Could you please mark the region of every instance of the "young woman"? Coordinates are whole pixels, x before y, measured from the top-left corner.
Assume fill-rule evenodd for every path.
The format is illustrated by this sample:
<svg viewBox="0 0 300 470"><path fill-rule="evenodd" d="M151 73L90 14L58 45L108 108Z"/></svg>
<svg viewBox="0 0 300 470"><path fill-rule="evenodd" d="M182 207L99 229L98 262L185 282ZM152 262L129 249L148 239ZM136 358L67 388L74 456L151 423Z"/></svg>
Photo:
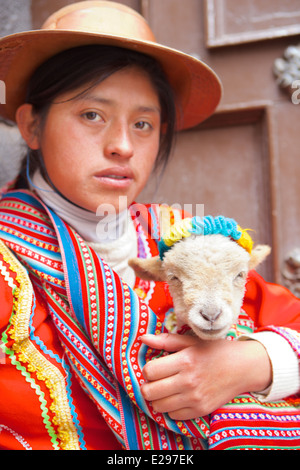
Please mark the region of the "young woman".
<svg viewBox="0 0 300 470"><path fill-rule="evenodd" d="M251 273L247 286L244 309L254 323L255 333L239 336L245 340L204 342L190 336L166 334L164 316L172 307L172 300L164 283L148 283L136 278L127 262L133 256L148 257L157 255L161 220L171 223L184 216L178 211L156 205L146 206L133 204L153 170L165 165L171 150L175 131L191 127L208 117L219 103L221 88L218 78L205 64L181 53L157 44L145 20L129 8L111 2L96 1L73 4L52 15L40 31L26 32L1 39L1 53L5 60L0 67L0 77L7 85L7 100L0 113L17 123L28 149L19 177L3 194L0 203L0 287L1 291L0 342L0 449L161 449L300 448L299 426L300 412L296 394L299 390L300 302L285 289L265 283L257 274Z"/></svg>

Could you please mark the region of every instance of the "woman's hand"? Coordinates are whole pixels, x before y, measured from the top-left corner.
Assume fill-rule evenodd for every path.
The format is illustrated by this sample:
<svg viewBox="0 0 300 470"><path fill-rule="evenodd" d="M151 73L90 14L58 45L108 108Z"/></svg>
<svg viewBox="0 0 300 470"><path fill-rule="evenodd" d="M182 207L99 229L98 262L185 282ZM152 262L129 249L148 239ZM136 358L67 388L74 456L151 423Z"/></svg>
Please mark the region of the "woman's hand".
<svg viewBox="0 0 300 470"><path fill-rule="evenodd" d="M258 341L230 341L226 340L202 341L195 337L184 335L163 334L159 335L145 335L140 339L151 348L168 351L174 353L149 362L144 366L143 373L146 380L142 387L142 393L145 399L152 402L154 411L168 413L172 419L185 420L207 415L228 402L238 395L247 392L261 391L268 387L272 380L272 373L269 358L263 346Z"/></svg>

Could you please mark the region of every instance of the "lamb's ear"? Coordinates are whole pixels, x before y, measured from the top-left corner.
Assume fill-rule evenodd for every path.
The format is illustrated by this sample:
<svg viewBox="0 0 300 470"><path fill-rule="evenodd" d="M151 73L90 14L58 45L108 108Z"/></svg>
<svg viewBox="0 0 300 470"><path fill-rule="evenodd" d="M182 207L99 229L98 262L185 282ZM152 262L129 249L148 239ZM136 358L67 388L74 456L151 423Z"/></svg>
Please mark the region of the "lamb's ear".
<svg viewBox="0 0 300 470"><path fill-rule="evenodd" d="M144 280L165 281L164 271L162 267L162 262L159 256L147 259L135 258L130 259L128 263L134 270L137 276Z"/></svg>
<svg viewBox="0 0 300 470"><path fill-rule="evenodd" d="M249 264L250 269L255 269L258 265L262 263L270 253L271 252L271 248L267 245L258 245L253 248L253 249L250 256L251 256L250 261L250 266Z"/></svg>

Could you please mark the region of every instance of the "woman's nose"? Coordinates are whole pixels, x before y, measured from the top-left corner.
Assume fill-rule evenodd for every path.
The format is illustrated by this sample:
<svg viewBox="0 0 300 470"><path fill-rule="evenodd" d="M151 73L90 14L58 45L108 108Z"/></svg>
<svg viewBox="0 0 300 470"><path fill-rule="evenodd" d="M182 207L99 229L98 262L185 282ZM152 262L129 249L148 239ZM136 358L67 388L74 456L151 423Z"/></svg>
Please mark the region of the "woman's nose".
<svg viewBox="0 0 300 470"><path fill-rule="evenodd" d="M122 126L118 126L110 130L107 135L106 139L106 143L104 151L105 152L105 156L110 157L117 157L124 158L128 159L132 157L134 152L132 139L130 134L130 130L127 126L123 125Z"/></svg>

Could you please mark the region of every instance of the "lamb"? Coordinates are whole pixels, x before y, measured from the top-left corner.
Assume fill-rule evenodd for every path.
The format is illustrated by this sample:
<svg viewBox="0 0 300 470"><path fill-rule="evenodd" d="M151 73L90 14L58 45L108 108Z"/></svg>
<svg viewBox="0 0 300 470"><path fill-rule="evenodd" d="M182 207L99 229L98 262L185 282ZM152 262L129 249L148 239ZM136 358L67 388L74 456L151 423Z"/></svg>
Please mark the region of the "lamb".
<svg viewBox="0 0 300 470"><path fill-rule="evenodd" d="M222 216L216 217L207 216L203 218L195 217L181 220L179 224L172 226L169 234L161 239L159 243L160 256L147 259L134 258L129 261L129 265L133 268L137 276L143 279L168 282L176 314L177 328L187 325L191 329L192 333L205 340L211 340L224 337L232 325L236 323L241 310L245 293L245 288L249 270L254 269L268 256L271 250L268 245L258 245L253 249L253 242L247 230L242 230L233 219L229 219Z"/></svg>

